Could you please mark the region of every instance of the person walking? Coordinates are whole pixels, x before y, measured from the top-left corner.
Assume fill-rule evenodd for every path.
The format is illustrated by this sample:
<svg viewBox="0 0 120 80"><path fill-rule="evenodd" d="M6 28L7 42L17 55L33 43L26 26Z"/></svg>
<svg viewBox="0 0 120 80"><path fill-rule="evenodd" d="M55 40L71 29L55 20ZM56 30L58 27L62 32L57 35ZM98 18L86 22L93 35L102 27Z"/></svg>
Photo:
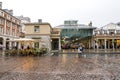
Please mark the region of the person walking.
<svg viewBox="0 0 120 80"><path fill-rule="evenodd" d="M82 53L83 49L82 45L79 45L78 49L78 53Z"/></svg>

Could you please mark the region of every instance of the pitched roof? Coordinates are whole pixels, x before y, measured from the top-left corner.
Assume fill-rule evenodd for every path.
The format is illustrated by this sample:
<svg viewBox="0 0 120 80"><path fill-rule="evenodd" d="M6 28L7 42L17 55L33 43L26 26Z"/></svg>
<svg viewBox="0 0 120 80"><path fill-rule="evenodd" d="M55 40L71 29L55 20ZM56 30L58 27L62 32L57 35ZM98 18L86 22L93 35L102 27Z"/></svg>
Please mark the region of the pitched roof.
<svg viewBox="0 0 120 80"><path fill-rule="evenodd" d="M76 28L79 29L77 28L82 29L96 29L96 27L92 27L87 25L82 24L79 24L75 25L61 25L54 27L56 28L69 29Z"/></svg>
<svg viewBox="0 0 120 80"><path fill-rule="evenodd" d="M112 23L110 23L104 26L99 28L100 29L106 30L109 29L113 29L120 30L120 26L116 25L118 24Z"/></svg>

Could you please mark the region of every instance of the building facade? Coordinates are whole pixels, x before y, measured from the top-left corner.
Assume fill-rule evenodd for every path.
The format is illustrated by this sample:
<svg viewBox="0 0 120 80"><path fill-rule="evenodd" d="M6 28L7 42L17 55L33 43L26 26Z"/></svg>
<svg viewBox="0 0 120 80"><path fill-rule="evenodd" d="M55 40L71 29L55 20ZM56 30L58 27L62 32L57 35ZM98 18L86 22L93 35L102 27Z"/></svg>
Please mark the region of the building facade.
<svg viewBox="0 0 120 80"><path fill-rule="evenodd" d="M7 40L10 40L19 38L20 32L21 32L20 29L21 26L20 25L21 21L9 13L2 9L0 9L0 44L4 46L4 51L6 49L10 49L13 47L11 46L16 46L17 44L18 43L7 42Z"/></svg>
<svg viewBox="0 0 120 80"><path fill-rule="evenodd" d="M37 47L40 48L43 46L49 49L50 51L51 49L51 32L52 28L50 24L48 23L43 23L38 22L34 23L26 23L25 26L25 38L30 38L35 40L38 42L35 42L33 47Z"/></svg>
<svg viewBox="0 0 120 80"><path fill-rule="evenodd" d="M94 45L97 44L97 48L100 49L114 49L112 50L119 48L120 48L120 26L118 24L112 23L110 23L100 28L98 28L95 30L94 31ZM95 49L95 46L94 47Z"/></svg>
<svg viewBox="0 0 120 80"><path fill-rule="evenodd" d="M51 46L52 50L61 50L61 35L60 37L61 33L61 29L59 28L52 28L51 35Z"/></svg>
<svg viewBox="0 0 120 80"><path fill-rule="evenodd" d="M52 28L50 24L48 23L46 23L42 22L39 18L38 22L34 23L27 23L23 24L25 25L25 38L30 38L35 40L38 42L35 42L33 47L37 47L40 48L44 46L44 47L48 48L49 52L51 50L61 50L61 47L60 38L61 40L60 35L61 29L57 28Z"/></svg>
<svg viewBox="0 0 120 80"><path fill-rule="evenodd" d="M25 28L24 30L25 26L24 24L26 23L30 23L31 21L32 20L28 17L24 17L22 14L21 16L17 16L15 17L21 20L21 28L20 37L24 38L25 36Z"/></svg>

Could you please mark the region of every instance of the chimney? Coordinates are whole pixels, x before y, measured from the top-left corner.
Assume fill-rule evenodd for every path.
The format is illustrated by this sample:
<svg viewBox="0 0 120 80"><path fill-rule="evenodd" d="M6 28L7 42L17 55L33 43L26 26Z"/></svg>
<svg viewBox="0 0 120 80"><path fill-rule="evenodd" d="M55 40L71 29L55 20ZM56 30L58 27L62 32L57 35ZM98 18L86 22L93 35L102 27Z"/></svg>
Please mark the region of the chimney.
<svg viewBox="0 0 120 80"><path fill-rule="evenodd" d="M12 16L13 14L13 10L9 10L9 12Z"/></svg>
<svg viewBox="0 0 120 80"><path fill-rule="evenodd" d="M0 2L0 7L2 10L2 2Z"/></svg>
<svg viewBox="0 0 120 80"><path fill-rule="evenodd" d="M38 23L42 23L42 19L38 19Z"/></svg>
<svg viewBox="0 0 120 80"><path fill-rule="evenodd" d="M92 21L90 21L91 22L87 25L91 27L92 27Z"/></svg>

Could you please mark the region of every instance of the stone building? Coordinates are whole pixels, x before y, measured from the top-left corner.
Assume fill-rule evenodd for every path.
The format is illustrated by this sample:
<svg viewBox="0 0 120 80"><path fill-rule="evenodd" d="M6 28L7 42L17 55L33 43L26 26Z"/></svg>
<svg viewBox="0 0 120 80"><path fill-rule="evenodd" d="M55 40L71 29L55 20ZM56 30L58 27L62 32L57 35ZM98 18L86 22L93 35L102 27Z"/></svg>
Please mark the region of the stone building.
<svg viewBox="0 0 120 80"><path fill-rule="evenodd" d="M60 29L56 28L52 28L50 24L49 23L41 22L43 21L39 19L38 22L31 23L27 23L23 24L25 25L25 38L30 38L35 40L39 42L35 42L33 47L36 47L41 48L43 46L49 49L49 51L52 50L60 50L61 48L60 44L61 46L60 40Z"/></svg>
<svg viewBox="0 0 120 80"><path fill-rule="evenodd" d="M32 20L28 17L24 17L22 14L21 16L17 16L15 17L21 20L21 28L20 37L24 38L25 36L25 25L23 24L28 23L32 22L30 21Z"/></svg>
<svg viewBox="0 0 120 80"><path fill-rule="evenodd" d="M0 8L0 45L3 45L4 47L4 49L11 49L13 45L14 46L15 46L18 44L14 42L15 43L9 42L6 41L9 40L20 38L19 37L21 31L20 30L21 25L20 27L20 25L21 21L9 13L4 10Z"/></svg>
<svg viewBox="0 0 120 80"><path fill-rule="evenodd" d="M110 23L102 27L98 28L95 30L94 31L94 44L97 43L98 44L98 48L101 49L115 49L120 48L120 26L118 24L112 23Z"/></svg>

